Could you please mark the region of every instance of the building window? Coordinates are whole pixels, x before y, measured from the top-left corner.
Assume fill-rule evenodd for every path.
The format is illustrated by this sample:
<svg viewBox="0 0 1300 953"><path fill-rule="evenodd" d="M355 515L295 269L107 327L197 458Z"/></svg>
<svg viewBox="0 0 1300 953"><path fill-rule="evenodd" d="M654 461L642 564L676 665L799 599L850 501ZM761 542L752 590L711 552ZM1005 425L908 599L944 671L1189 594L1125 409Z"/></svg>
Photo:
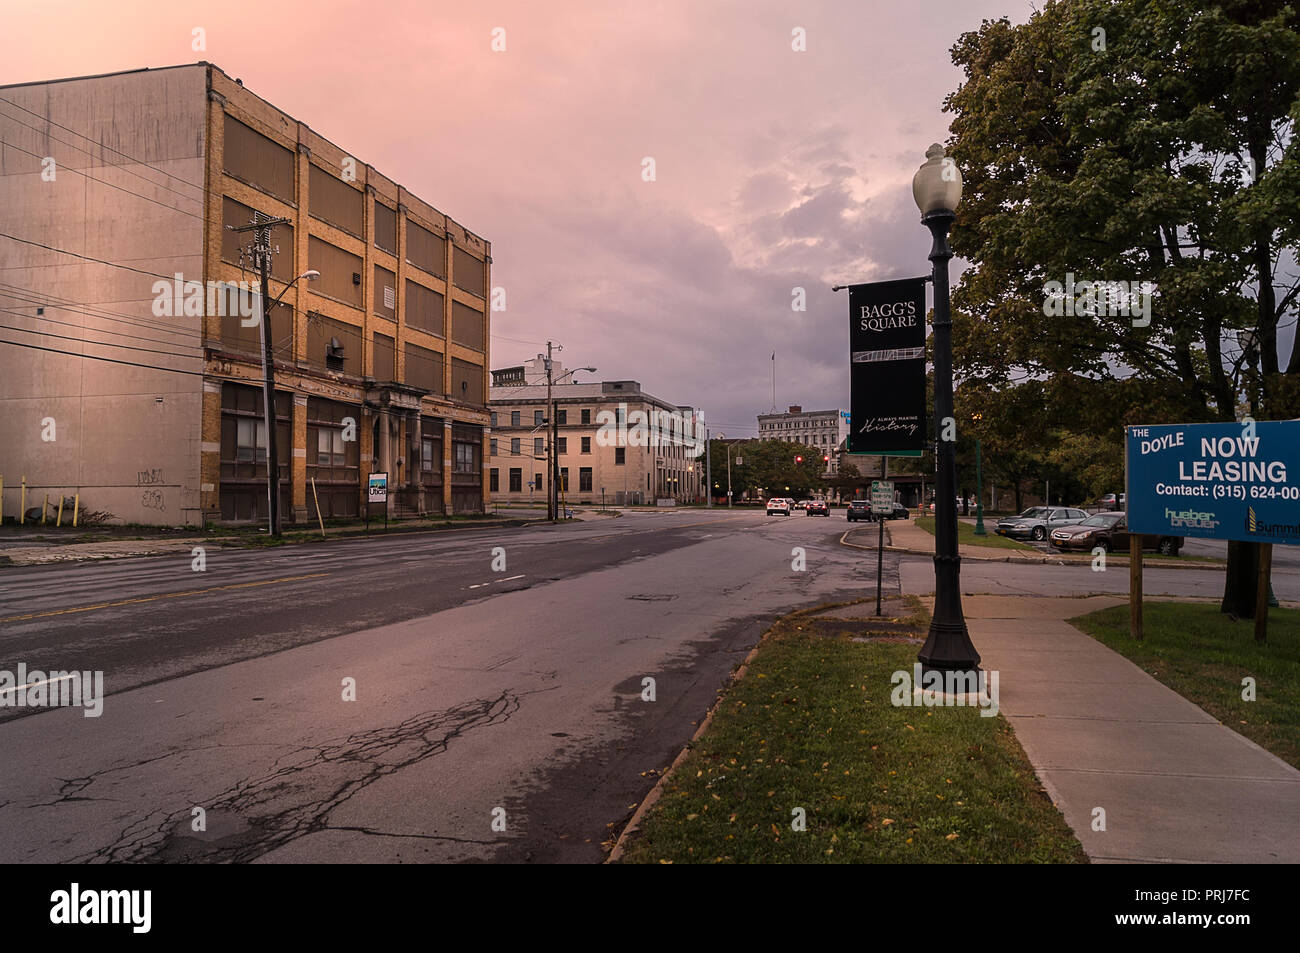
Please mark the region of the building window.
<svg viewBox="0 0 1300 953"><path fill-rule="evenodd" d="M494 428L498 426L498 415L496 412L492 412L490 416L490 425Z"/></svg>
<svg viewBox="0 0 1300 953"><path fill-rule="evenodd" d="M346 462L342 430L330 430L322 429L318 431L317 466L343 466Z"/></svg>
<svg viewBox="0 0 1300 953"><path fill-rule="evenodd" d="M498 453L498 440L495 438L490 438L490 455L495 457Z"/></svg>
<svg viewBox="0 0 1300 953"><path fill-rule="evenodd" d="M569 476L568 478L569 471L567 467L563 468L560 468L560 490L567 493L569 489Z"/></svg>
<svg viewBox="0 0 1300 953"><path fill-rule="evenodd" d="M519 468L511 468L509 471L509 491L516 493L522 491L522 470Z"/></svg>
<svg viewBox="0 0 1300 953"><path fill-rule="evenodd" d="M557 437L557 454L567 454L567 437Z"/></svg>
<svg viewBox="0 0 1300 953"><path fill-rule="evenodd" d="M496 468L491 468L489 472L489 486L491 492L499 492L499 470Z"/></svg>
<svg viewBox="0 0 1300 953"><path fill-rule="evenodd" d="M540 410L534 410L534 425L539 426L543 424L543 412Z"/></svg>
<svg viewBox="0 0 1300 953"><path fill-rule="evenodd" d="M624 424L626 414L625 413L625 406L621 404L616 409L616 423L620 426Z"/></svg>
<svg viewBox="0 0 1300 953"><path fill-rule="evenodd" d="M557 425L563 426L567 424L567 410L563 409L557 409L556 413L557 421Z"/></svg>
<svg viewBox="0 0 1300 953"><path fill-rule="evenodd" d="M585 436L581 438L581 452L584 454L591 454L591 437Z"/></svg>
<svg viewBox="0 0 1300 953"><path fill-rule="evenodd" d="M615 459L614 461L615 465L625 465L625 448L621 447L617 447L615 450Z"/></svg>
<svg viewBox="0 0 1300 953"><path fill-rule="evenodd" d="M265 425L263 421L246 418L240 418L237 422L236 461L242 463L248 462L265 463L267 454Z"/></svg>
<svg viewBox="0 0 1300 953"><path fill-rule="evenodd" d="M579 492L592 492L592 468L587 468L580 468L580 481Z"/></svg>
<svg viewBox="0 0 1300 953"><path fill-rule="evenodd" d="M532 484L533 488L539 491L542 490L542 473L535 473Z"/></svg>
<svg viewBox="0 0 1300 953"><path fill-rule="evenodd" d="M521 418L520 411L511 411L511 427L519 427L521 424L520 416Z"/></svg>
<svg viewBox="0 0 1300 953"><path fill-rule="evenodd" d="M591 421L591 413L590 409L581 409L581 423L584 425L590 425Z"/></svg>
<svg viewBox="0 0 1300 953"><path fill-rule="evenodd" d="M533 452L535 456L541 456L544 451L544 439L539 437L534 439Z"/></svg>
<svg viewBox="0 0 1300 953"><path fill-rule="evenodd" d="M511 438L511 455L519 455L521 451L521 438Z"/></svg>
<svg viewBox="0 0 1300 953"><path fill-rule="evenodd" d="M470 443L454 443L454 471L460 473L475 473L475 445Z"/></svg>

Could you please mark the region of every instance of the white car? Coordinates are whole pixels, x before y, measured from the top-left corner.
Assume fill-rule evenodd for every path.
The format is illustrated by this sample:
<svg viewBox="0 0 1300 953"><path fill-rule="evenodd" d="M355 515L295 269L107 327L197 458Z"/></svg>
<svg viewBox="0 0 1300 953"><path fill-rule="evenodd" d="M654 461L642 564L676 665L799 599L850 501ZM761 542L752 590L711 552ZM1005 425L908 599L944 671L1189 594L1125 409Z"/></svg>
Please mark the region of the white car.
<svg viewBox="0 0 1300 953"><path fill-rule="evenodd" d="M776 514L788 516L791 512L791 501L784 498L772 498L767 501L766 515L774 515Z"/></svg>

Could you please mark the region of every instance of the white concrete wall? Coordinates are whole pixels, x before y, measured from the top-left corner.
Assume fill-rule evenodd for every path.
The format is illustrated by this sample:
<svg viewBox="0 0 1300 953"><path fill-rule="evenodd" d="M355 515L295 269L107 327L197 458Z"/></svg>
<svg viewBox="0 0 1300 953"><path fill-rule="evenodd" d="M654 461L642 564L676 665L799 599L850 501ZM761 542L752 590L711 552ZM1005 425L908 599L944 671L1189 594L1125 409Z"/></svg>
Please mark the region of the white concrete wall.
<svg viewBox="0 0 1300 953"><path fill-rule="evenodd" d="M12 518L19 513L18 482L24 475L30 487L27 507L40 506L43 495L82 493L82 508L110 512L123 522L176 525L199 521L201 382L200 317L155 317L155 277L0 239L0 340L192 372L183 374L65 355L0 343L0 473L4 480L3 514ZM203 203L206 97L205 69L196 66L0 88L0 232L152 273L203 281ZM42 178L44 156L55 160L53 182ZM55 440L46 437L53 419Z"/></svg>

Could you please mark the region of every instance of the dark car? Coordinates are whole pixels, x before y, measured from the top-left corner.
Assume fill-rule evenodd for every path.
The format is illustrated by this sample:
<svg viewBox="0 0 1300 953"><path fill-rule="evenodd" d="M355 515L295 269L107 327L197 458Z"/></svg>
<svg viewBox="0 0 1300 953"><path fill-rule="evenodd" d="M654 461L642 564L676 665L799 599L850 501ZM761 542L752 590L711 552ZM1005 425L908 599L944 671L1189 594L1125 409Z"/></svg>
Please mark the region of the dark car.
<svg viewBox="0 0 1300 953"><path fill-rule="evenodd" d="M1103 512L1077 523L1057 528L1052 531L1050 539L1052 545L1063 550L1092 550L1099 547L1108 552L1113 551L1129 551L1131 535L1127 528L1126 512ZM1142 550L1152 550L1165 555L1177 555L1183 544L1183 537L1148 534L1142 534Z"/></svg>
<svg viewBox="0 0 1300 953"><path fill-rule="evenodd" d="M824 500L810 500L806 506L806 515L810 516L819 515L829 517L829 508L828 503Z"/></svg>
<svg viewBox="0 0 1300 953"><path fill-rule="evenodd" d="M911 515L910 510L905 506L900 503L894 502L892 511L888 514L884 514L883 518L887 520L898 519L908 519Z"/></svg>
<svg viewBox="0 0 1300 953"><path fill-rule="evenodd" d="M865 520L869 521L872 519L870 502L866 500L852 500L848 503L846 517L848 521L852 521Z"/></svg>

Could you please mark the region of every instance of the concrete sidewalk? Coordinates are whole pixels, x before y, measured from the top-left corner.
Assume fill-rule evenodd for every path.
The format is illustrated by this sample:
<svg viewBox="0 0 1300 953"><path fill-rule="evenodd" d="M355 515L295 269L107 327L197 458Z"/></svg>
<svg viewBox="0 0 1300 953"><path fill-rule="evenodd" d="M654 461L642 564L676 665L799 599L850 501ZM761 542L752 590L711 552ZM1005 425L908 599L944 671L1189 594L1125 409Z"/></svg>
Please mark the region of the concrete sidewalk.
<svg viewBox="0 0 1300 953"><path fill-rule="evenodd" d="M1300 771L1225 726L1126 659L1063 621L1126 600L1109 596L1083 599L963 596L968 628L986 671L999 671L1000 706L1043 784L1094 862L1254 863L1300 863ZM1106 831L1093 830L1095 808L1105 809Z"/></svg>

